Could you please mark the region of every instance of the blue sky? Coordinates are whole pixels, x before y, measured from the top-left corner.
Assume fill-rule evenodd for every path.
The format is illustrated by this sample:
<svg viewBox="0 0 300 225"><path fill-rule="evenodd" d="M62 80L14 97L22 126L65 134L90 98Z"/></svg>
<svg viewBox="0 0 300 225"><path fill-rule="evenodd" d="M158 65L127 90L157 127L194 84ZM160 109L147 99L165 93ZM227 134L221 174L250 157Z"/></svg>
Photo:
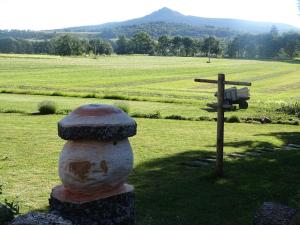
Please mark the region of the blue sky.
<svg viewBox="0 0 300 225"><path fill-rule="evenodd" d="M0 7L1 11L0 18L0 29L26 29L37 30L59 28L74 26L99 24L107 22L117 21L121 21L143 16L163 7L168 7L184 14L204 17L227 18L234 18L258 21L277 22L285 23L300 27L300 18L298 14L297 4L297 0L0 0Z"/></svg>

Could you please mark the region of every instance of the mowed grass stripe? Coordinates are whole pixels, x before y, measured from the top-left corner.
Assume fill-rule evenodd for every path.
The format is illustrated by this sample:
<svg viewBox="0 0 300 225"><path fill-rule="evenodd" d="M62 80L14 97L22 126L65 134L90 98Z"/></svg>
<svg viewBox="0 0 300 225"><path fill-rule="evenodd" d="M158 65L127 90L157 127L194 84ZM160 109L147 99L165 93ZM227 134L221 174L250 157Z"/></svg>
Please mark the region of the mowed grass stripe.
<svg viewBox="0 0 300 225"><path fill-rule="evenodd" d="M135 155L134 170L128 181L136 187L136 204L138 225L208 224L213 225L251 224L255 210L264 200L280 202L292 206L296 202L300 186L297 176L300 172L299 161L300 155L298 151L283 151L257 157L225 161L226 178L218 180L212 178L213 167L201 168L190 168L182 165L184 162L215 155L216 122L193 121L137 119L138 127L138 134L130 139ZM214 80L219 71L227 74L226 80L253 81L248 109L231 112L226 112L225 116L254 117L268 116L286 118L275 110L285 102L292 102L300 97L297 87L299 82L298 70L299 64L266 61L213 59L211 64L207 64L205 58L153 57L139 56L124 56L100 57L96 59L77 57L57 57L53 59L45 59L41 56L7 56L0 55L0 84L6 88L32 91L45 90L49 95L58 90L68 94L89 94L94 92L100 96L106 94L137 96L146 101L121 101L129 105L131 113L153 113L158 110L163 116L176 115L191 117L207 116L211 118L216 117L216 113L207 111L205 104L216 100L213 94L216 90L216 85L193 83L193 77L203 76ZM60 115L43 116L12 113L0 113L0 167L1 181L4 185L4 192L0 199L19 197L22 212L46 209L51 188L60 182L57 173L57 165L59 154L65 142L57 136L57 122L64 116ZM253 151L258 148L266 148L283 147L290 143L299 144L299 126L225 123L225 153ZM38 102L46 100L56 101L59 109L73 109L83 104L92 103L115 104L118 100L76 97L0 94L0 109L18 109L29 113L36 112ZM150 100L175 100L186 100L182 104L154 102Z"/></svg>
<svg viewBox="0 0 300 225"><path fill-rule="evenodd" d="M216 122L201 122L137 119L138 127L138 134L130 139L135 156L134 172L130 175L129 182L136 187L136 203L140 224L158 224L168 218L174 218L164 224L170 225L175 223L176 214L189 224L195 224L195 221L206 222L210 224L218 224L223 221L228 221L228 225L237 221L237 217L229 213L222 213L229 201L238 206L241 211L237 212L240 216L238 220L247 225L248 218L256 206L257 200L249 202L248 196L253 195L260 200L260 192L263 180L265 186L277 181L276 187L286 187L283 182L288 182L288 177L283 181L273 179L270 172L272 159L265 161L258 160L235 164L231 161L225 162L225 168L230 177L219 181L214 181L209 178L213 168L195 169L189 169L182 166L182 162L200 158L206 155L214 155L215 149L215 138ZM27 116L15 114L1 114L0 121L2 125L0 129L1 136L0 143L0 151L1 159L0 164L1 174L6 174L0 177L4 185L4 193L1 198L12 198L18 195L22 213L31 210L43 210L47 208L49 195L52 187L60 182L57 173L57 163L60 151L65 142L57 136L57 123L63 116ZM295 134L300 131L293 126L266 125L257 129L257 125L239 124L225 124L225 152L239 152L252 150L258 147L266 146L279 147L287 144L289 134ZM261 169L261 173L269 172L263 179L254 172L254 168ZM211 204L212 196L218 196L216 204L218 208ZM213 213L217 211L219 215L218 223L214 222ZM178 206L188 203L187 210L183 210ZM144 220L148 215L153 221L148 223ZM193 197L196 190L200 191L197 198ZM250 195L242 194L245 187ZM280 164L281 171L288 169ZM288 195L292 194L297 189L291 189ZM243 207L245 201L249 203L247 207ZM209 215L209 217L203 217L202 212ZM299 156L292 155L294 159ZM152 200L157 196L156 202Z"/></svg>
<svg viewBox="0 0 300 225"><path fill-rule="evenodd" d="M30 58L26 61L24 57L19 71L14 71L14 68L18 67L18 59L11 65L10 72L4 71L0 73L1 87L41 89L54 89L68 91L89 91L108 92L117 91L113 88L116 86L124 88L138 87L142 90L152 84L156 84L159 88L163 89L173 87L170 83L173 79L191 80L191 84L186 86L187 89L194 85L192 79L199 76L210 77L215 78L218 72L223 72L228 75L227 79L252 80L262 79L261 75L266 78L270 75L271 80L275 74L269 71L275 71L281 68L283 74L289 71L293 68L299 68L298 64L290 64L278 62L270 62L238 60L216 60L211 64L206 64L204 59L200 58L194 58L158 57L158 59L154 57L128 56L123 57L105 57L97 59L77 58L61 58L58 60L51 60L49 67L45 67L45 60L40 61ZM6 60L1 58L2 62L2 68L7 67ZM52 64L59 65L56 69ZM124 63L125 69L120 65ZM13 62L13 57L9 59Z"/></svg>

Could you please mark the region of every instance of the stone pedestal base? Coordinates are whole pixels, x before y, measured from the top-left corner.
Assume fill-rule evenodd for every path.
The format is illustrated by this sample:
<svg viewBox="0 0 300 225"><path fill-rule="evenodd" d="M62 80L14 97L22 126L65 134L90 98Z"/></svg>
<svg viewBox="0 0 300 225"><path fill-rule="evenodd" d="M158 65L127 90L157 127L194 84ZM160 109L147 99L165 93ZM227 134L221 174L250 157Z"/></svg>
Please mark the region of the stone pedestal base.
<svg viewBox="0 0 300 225"><path fill-rule="evenodd" d="M90 201L71 201L64 195L67 190L63 190L63 187L59 186L53 189L49 201L51 211L54 211L64 218L65 218L73 222L74 225L134 225L135 223L134 196L133 187L129 185L125 185L120 193L115 195L102 198ZM69 193L71 196L73 195Z"/></svg>
<svg viewBox="0 0 300 225"><path fill-rule="evenodd" d="M264 202L261 207L257 210L254 221L253 225L299 225L300 223L300 214L294 209L287 206L271 202Z"/></svg>

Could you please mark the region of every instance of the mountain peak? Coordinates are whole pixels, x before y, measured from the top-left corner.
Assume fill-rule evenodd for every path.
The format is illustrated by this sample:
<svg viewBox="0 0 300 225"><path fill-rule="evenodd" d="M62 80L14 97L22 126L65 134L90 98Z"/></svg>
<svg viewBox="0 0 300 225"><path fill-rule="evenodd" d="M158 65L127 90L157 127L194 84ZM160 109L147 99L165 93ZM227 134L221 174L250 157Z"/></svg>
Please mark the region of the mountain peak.
<svg viewBox="0 0 300 225"><path fill-rule="evenodd" d="M178 25L183 25L189 26L189 30L190 29L198 30L197 34L206 35L208 31L215 31L224 29L233 33L239 32L258 33L265 32L269 32L270 28L274 23L261 22L257 22L242 20L234 19L210 18L191 16L184 15L177 11L171 9L167 7L163 7L143 17L120 22L115 22L98 25L77 27L55 30L57 31L61 30L65 31L80 32L108 32L109 29L111 33L117 32L117 27L126 30L130 26L141 25L145 26L145 24L162 22L169 25L177 26L176 30L174 27L173 31L179 33L181 28L178 28ZM295 30L299 31L299 29L289 25L276 23L275 25L280 31L285 32L291 30ZM160 33L158 24L155 29ZM191 34L195 35L194 30ZM222 32L216 32L221 35ZM133 29L132 27L129 29Z"/></svg>
<svg viewBox="0 0 300 225"><path fill-rule="evenodd" d="M168 12L173 12L175 11L167 7L164 7L160 9L155 12L162 12L160 13L165 12L163 13Z"/></svg>
<svg viewBox="0 0 300 225"><path fill-rule="evenodd" d="M163 10L167 10L172 11L170 8L166 7L161 7L163 8L159 9L160 11Z"/></svg>
<svg viewBox="0 0 300 225"><path fill-rule="evenodd" d="M173 17L176 16L183 16L182 14L167 7L164 7L160 9L156 11L155 11L148 16L173 16Z"/></svg>

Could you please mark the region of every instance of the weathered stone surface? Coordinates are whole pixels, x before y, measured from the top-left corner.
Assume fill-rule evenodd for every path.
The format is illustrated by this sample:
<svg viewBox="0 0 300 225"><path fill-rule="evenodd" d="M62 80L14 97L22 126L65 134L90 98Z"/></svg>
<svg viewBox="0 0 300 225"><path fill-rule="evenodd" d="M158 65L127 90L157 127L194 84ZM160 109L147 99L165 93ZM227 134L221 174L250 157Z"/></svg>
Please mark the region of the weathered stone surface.
<svg viewBox="0 0 300 225"><path fill-rule="evenodd" d="M290 225L293 218L296 214L296 210L284 205L279 204L270 202L266 202L262 204L262 205L257 211L254 220L254 225Z"/></svg>
<svg viewBox="0 0 300 225"><path fill-rule="evenodd" d="M82 125L82 126L65 127L62 125L58 124L58 129L59 133L58 134L62 139L67 140L100 140L104 141L113 140L121 140L127 137L135 136L136 132L136 126L129 125L117 126L111 126L111 125L99 127L91 127Z"/></svg>
<svg viewBox="0 0 300 225"><path fill-rule="evenodd" d="M104 191L100 189L98 192L88 193L78 193L72 192L64 187L63 185L59 185L53 188L51 194L52 197L62 202L66 202L80 204L88 202L97 201L95 200L103 199L117 195L123 194L124 193L131 192L135 189L134 188L133 186L126 183L124 184L119 186L115 188L110 190Z"/></svg>
<svg viewBox="0 0 300 225"><path fill-rule="evenodd" d="M4 205L0 203L0 225L4 224L13 220L14 219L14 215L12 210L5 205Z"/></svg>
<svg viewBox="0 0 300 225"><path fill-rule="evenodd" d="M124 112L120 109L116 107L111 105L99 104L90 104L88 105L84 105L76 109L67 116L62 119L58 124L58 134L62 139L69 140L99 140L103 141L114 140L121 140L127 137L135 136L137 126L135 121Z"/></svg>
<svg viewBox="0 0 300 225"><path fill-rule="evenodd" d="M53 188L49 201L51 211L59 215L72 221L74 225L132 225L135 223L134 200L133 186L126 184L125 182L133 167L133 154L129 142L127 138L136 134L136 122L120 109L110 105L85 105L76 109L58 123L58 133L61 138L69 140L65 145L60 157L59 168L59 175L63 184Z"/></svg>
<svg viewBox="0 0 300 225"><path fill-rule="evenodd" d="M61 217L57 215L52 214L40 213L36 212L32 212L27 214L19 216L12 221L9 225L72 225L72 222Z"/></svg>
<svg viewBox="0 0 300 225"><path fill-rule="evenodd" d="M133 155L130 144L127 138L120 141L100 142L102 141L68 141L65 145L61 153L59 163L59 176L64 186L73 192L86 193L91 193L100 190L104 191L112 189L118 186L126 181L128 176L133 168Z"/></svg>
<svg viewBox="0 0 300 225"><path fill-rule="evenodd" d="M73 203L61 201L52 196L49 200L50 206L50 210L57 212L63 217L68 219L72 221L74 225L135 225L134 196L134 192L128 192L122 194L94 201L82 203Z"/></svg>

